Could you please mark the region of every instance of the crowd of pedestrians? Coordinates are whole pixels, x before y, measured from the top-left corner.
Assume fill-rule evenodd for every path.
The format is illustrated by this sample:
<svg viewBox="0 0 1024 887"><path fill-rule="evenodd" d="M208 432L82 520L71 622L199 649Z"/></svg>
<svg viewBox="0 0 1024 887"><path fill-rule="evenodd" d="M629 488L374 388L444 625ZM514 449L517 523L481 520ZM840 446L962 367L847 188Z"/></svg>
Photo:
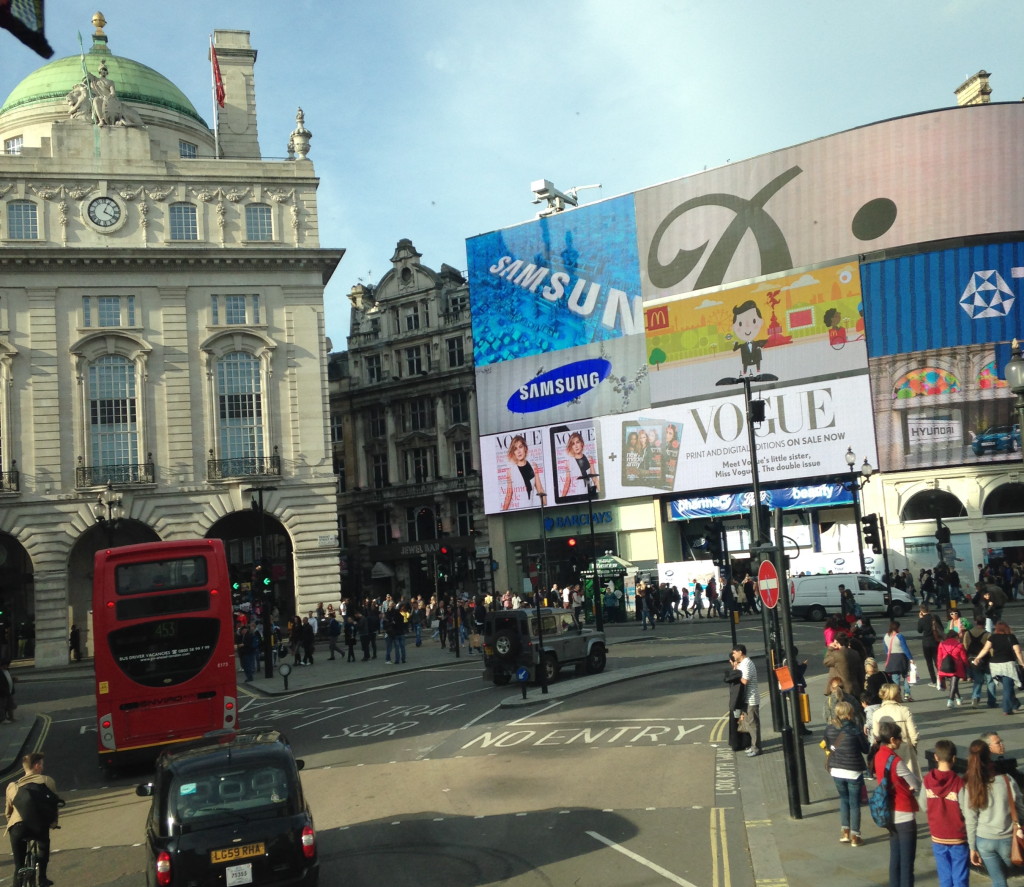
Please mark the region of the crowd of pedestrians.
<svg viewBox="0 0 1024 887"><path fill-rule="evenodd" d="M1024 837L1018 822L1024 821L1023 777L1012 759L1006 759L1001 737L990 731L971 743L963 763L950 739L940 739L922 756L922 737L910 704L923 687L945 694L947 708L988 706L1011 718L1022 708L1015 691L1024 675L1024 654L1002 610L1013 597L1015 570L1008 570L1009 594L982 572L971 596L960 595L944 570L942 584L926 570L917 586L905 584L906 590L921 596L916 632L909 640L896 620L890 622L876 660L857 636L863 621L851 612L826 623L824 665L829 671L825 691L823 748L839 802L839 842L862 847L861 813L868 794L865 779L888 787L889 879L890 887L913 887L919 816L924 811L941 887L967 887L971 866L983 867L996 887L1006 885L1012 839ZM930 766L925 773L921 765L926 757Z"/></svg>

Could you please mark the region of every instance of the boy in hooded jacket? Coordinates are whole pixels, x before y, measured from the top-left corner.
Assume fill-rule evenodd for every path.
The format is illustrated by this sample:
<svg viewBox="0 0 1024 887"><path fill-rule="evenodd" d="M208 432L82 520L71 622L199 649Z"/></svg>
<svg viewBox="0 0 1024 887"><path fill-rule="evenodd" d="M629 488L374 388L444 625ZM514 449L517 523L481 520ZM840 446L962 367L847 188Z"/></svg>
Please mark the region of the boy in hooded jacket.
<svg viewBox="0 0 1024 887"><path fill-rule="evenodd" d="M956 758L956 747L950 740L938 740L934 749L936 768L925 775L924 781L927 803L927 817L940 887L969 887L969 850L966 826L961 807L965 791L965 781L952 769Z"/></svg>

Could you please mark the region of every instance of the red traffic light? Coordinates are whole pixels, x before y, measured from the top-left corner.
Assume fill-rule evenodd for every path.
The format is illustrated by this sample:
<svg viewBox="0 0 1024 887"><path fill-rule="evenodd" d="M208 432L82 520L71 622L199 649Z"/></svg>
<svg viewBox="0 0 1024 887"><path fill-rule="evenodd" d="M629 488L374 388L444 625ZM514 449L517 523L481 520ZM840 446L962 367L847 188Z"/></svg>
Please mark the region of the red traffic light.
<svg viewBox="0 0 1024 887"><path fill-rule="evenodd" d="M443 546L440 549L440 554L443 555L447 555L449 554L449 550L447 547Z"/></svg>
<svg viewBox="0 0 1024 887"><path fill-rule="evenodd" d="M577 541L575 537L570 537L567 541L567 545L570 547L575 547L577 543Z"/></svg>

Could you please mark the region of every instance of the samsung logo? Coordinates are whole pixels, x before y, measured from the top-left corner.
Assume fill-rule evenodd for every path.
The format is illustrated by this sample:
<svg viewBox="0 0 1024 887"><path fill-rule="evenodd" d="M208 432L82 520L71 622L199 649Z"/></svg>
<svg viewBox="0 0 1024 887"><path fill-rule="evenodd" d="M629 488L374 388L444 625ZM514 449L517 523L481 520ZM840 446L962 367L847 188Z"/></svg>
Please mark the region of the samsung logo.
<svg viewBox="0 0 1024 887"><path fill-rule="evenodd" d="M512 413L530 413L545 410L574 400L593 389L611 373L611 362L602 358L593 358L572 363L538 375L517 389L508 400L507 407Z"/></svg>

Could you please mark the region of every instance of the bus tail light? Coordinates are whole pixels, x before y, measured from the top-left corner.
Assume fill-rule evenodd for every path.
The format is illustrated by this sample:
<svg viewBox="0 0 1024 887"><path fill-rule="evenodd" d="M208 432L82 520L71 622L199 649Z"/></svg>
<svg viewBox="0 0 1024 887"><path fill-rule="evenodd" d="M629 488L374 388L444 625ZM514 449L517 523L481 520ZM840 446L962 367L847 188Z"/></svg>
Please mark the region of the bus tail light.
<svg viewBox="0 0 1024 887"><path fill-rule="evenodd" d="M102 748L113 750L115 749L114 733L113 729L112 714L108 713L103 715L98 718L98 724L100 743Z"/></svg>
<svg viewBox="0 0 1024 887"><path fill-rule="evenodd" d="M223 728L228 729L233 728L236 724L236 701L234 697L225 696L223 704Z"/></svg>
<svg viewBox="0 0 1024 887"><path fill-rule="evenodd" d="M162 851L158 854L155 865L156 883L160 887L168 887L171 883L172 876L171 855L166 851Z"/></svg>
<svg viewBox="0 0 1024 887"><path fill-rule="evenodd" d="M311 825L307 825L303 827L301 840L302 850L306 859L312 859L316 856L315 833Z"/></svg>

